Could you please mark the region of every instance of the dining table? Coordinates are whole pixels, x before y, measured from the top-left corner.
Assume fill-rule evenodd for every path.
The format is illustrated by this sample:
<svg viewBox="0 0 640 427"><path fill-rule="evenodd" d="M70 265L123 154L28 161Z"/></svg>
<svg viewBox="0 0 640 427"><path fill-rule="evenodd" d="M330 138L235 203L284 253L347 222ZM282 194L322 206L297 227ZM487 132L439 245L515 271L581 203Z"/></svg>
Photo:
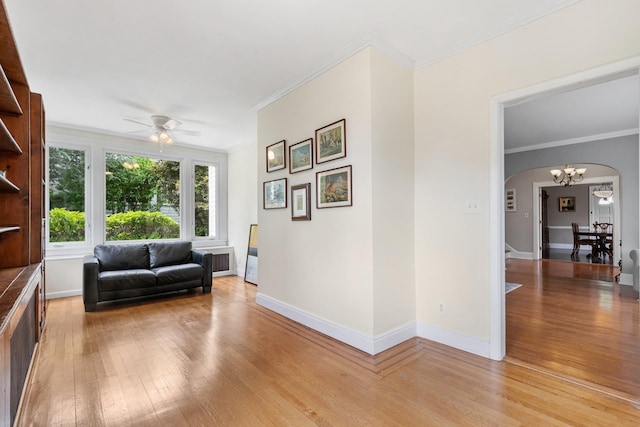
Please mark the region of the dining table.
<svg viewBox="0 0 640 427"><path fill-rule="evenodd" d="M591 256L592 262L604 262L604 254L609 254L610 258L612 258L612 246L607 247L607 244L611 244L613 240L613 233L609 232L583 231L579 231L579 236L589 237L590 238L595 236L596 244L592 246L592 252Z"/></svg>

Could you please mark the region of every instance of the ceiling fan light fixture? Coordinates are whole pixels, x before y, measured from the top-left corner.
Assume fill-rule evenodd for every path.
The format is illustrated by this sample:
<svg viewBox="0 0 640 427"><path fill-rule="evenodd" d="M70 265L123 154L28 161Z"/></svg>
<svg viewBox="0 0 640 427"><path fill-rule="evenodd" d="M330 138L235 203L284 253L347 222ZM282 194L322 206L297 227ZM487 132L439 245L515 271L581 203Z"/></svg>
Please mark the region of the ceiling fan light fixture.
<svg viewBox="0 0 640 427"><path fill-rule="evenodd" d="M150 135L149 140L154 143L158 143L159 142L159 138L157 132L156 134L155 132Z"/></svg>

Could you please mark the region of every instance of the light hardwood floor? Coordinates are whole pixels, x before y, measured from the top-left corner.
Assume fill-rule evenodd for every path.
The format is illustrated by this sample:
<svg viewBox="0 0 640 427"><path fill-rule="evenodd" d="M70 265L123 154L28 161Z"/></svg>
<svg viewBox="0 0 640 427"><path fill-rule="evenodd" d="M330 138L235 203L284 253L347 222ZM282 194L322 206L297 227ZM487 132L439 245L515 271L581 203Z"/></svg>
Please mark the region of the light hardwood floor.
<svg viewBox="0 0 640 427"><path fill-rule="evenodd" d="M107 307L93 313L84 313L80 296L50 301L48 321L18 425L155 426L307 426L378 426L585 425L637 426L640 410L628 401L512 363L492 361L422 339L412 339L374 358L255 305L256 288L237 277L216 278L210 296L197 292Z"/></svg>
<svg viewBox="0 0 640 427"><path fill-rule="evenodd" d="M506 323L507 355L518 360L621 396L634 401L640 401L640 332L639 303L631 287L621 286L614 282L613 277L619 270L611 266L604 265L543 260L533 261L512 259L507 261L506 280L524 285L506 295Z"/></svg>

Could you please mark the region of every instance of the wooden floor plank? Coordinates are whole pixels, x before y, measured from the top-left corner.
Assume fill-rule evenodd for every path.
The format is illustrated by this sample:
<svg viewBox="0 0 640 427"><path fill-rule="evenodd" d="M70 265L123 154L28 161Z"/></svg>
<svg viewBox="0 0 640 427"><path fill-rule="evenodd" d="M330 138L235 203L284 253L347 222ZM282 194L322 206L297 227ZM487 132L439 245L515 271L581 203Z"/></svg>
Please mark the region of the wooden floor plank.
<svg viewBox="0 0 640 427"><path fill-rule="evenodd" d="M610 266L544 260L538 261L510 259L507 263L507 281L520 283L524 285L506 295L506 338L508 356L553 372L610 390L616 390L622 395L640 401L640 322L637 296L628 291L629 286L622 286L614 282L613 277L619 271Z"/></svg>
<svg viewBox="0 0 640 427"><path fill-rule="evenodd" d="M117 425L228 426L376 426L583 425L637 425L640 410L624 400L523 365L488 360L417 337L374 357L316 332L255 304L256 287L237 277L215 278L213 293L191 292L100 307L98 312L84 313L81 297L52 300L49 304L48 324L36 358L34 374L17 425L80 425L103 426ZM525 304L522 315L530 319L537 311L564 312L559 308L533 308ZM592 324L604 329L613 320L594 315ZM542 300L544 293L530 296ZM554 293L571 293L570 288Z"/></svg>

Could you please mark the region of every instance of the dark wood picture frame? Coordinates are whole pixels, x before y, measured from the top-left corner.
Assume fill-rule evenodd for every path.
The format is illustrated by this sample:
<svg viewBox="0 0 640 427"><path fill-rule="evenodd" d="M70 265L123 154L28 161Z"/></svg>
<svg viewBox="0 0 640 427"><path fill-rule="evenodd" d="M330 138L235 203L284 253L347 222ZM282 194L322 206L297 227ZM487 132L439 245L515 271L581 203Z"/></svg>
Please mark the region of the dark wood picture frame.
<svg viewBox="0 0 640 427"><path fill-rule="evenodd" d="M352 206L353 199L352 188L352 165L340 167L316 173L316 205L317 209Z"/></svg>
<svg viewBox="0 0 640 427"><path fill-rule="evenodd" d="M311 204L310 199L311 183L310 183L296 185L291 187L291 212L293 221L298 221L311 220Z"/></svg>
<svg viewBox="0 0 640 427"><path fill-rule="evenodd" d="M275 180L263 182L263 209L280 209L287 208L287 177Z"/></svg>
<svg viewBox="0 0 640 427"><path fill-rule="evenodd" d="M313 137L289 146L289 172L292 174L308 170L313 168Z"/></svg>
<svg viewBox="0 0 640 427"><path fill-rule="evenodd" d="M266 172L272 172L286 168L286 143L285 139L270 145L266 147Z"/></svg>
<svg viewBox="0 0 640 427"><path fill-rule="evenodd" d="M346 157L346 119L342 119L322 127L315 131L315 144L316 164L318 164Z"/></svg>

